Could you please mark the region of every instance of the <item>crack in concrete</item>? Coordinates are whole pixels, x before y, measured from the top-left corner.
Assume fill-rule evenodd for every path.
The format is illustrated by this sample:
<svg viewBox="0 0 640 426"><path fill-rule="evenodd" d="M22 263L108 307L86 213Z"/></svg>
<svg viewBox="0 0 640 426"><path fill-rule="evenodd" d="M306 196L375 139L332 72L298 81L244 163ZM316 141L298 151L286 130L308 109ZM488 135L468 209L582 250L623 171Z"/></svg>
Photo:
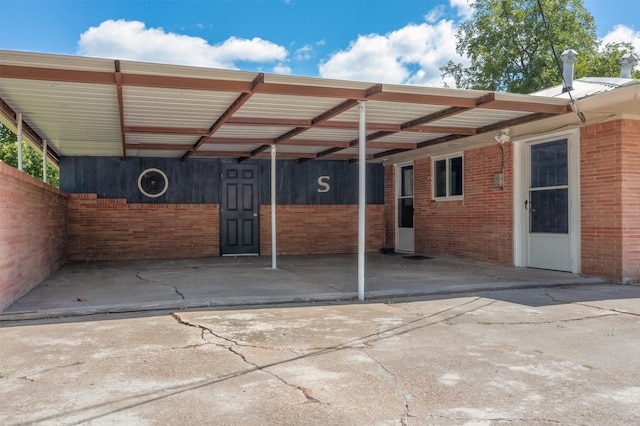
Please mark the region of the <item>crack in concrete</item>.
<svg viewBox="0 0 640 426"><path fill-rule="evenodd" d="M175 286L156 280L149 279L142 276L141 272L137 272L136 277L141 280L146 282L158 284L168 287L173 288L176 294L181 297L182 301L186 299L183 293L179 290L177 286Z"/></svg>
<svg viewBox="0 0 640 426"><path fill-rule="evenodd" d="M410 403L415 399L415 395L408 391L405 386L401 383L396 374L391 371L375 357L369 353L366 349L360 350L369 357L373 361L381 367L391 378L395 386L400 392L405 402L404 407L404 411L401 415L400 419L401 425L405 426L408 425L408 419L413 417L410 412Z"/></svg>
<svg viewBox="0 0 640 426"><path fill-rule="evenodd" d="M498 417L492 418L486 417L480 418L458 417L440 415L442 416L434 415L430 415L423 418L426 419L451 420L458 422L476 422L480 421L499 422L521 422L526 423L530 422L539 423L550 423L567 425L578 426L586 426L584 423L569 423L552 419L544 418L530 418L508 417Z"/></svg>
<svg viewBox="0 0 640 426"><path fill-rule="evenodd" d="M48 373L48 372L60 369L72 367L82 365L86 363L83 361L79 361L69 364L55 366L38 371L32 373L28 375L24 375L17 378L19 379L31 382L36 382L32 377L37 376Z"/></svg>
<svg viewBox="0 0 640 426"><path fill-rule="evenodd" d="M322 402L312 396L310 390L302 386L291 383L286 380L274 372L268 370L268 367L278 364L271 364L266 366L257 364L247 359L245 355L234 348L237 347L248 347L272 350L279 350L272 348L267 348L259 346L242 344L232 339L216 334L210 328L184 320L178 314L174 313L172 315L179 324L191 327L199 328L201 331L201 338L206 341L205 334L208 333L217 338L229 343L228 345L220 344L216 344L216 345L224 348L240 358L245 363L253 367L252 371L261 371L270 375L285 385L301 392L307 402L314 403L320 403Z"/></svg>

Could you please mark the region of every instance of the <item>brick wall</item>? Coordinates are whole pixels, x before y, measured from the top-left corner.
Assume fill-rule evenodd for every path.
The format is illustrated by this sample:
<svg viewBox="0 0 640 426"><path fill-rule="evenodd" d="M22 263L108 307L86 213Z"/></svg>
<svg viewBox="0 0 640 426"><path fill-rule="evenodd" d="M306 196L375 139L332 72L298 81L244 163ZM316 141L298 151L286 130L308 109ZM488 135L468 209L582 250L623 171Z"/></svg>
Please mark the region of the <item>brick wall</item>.
<svg viewBox="0 0 640 426"><path fill-rule="evenodd" d="M623 173L622 180L622 219L623 235L622 252L623 256L621 276L623 280L636 281L640 279L640 120L622 120L620 124L622 144L622 151L621 156Z"/></svg>
<svg viewBox="0 0 640 426"><path fill-rule="evenodd" d="M432 201L432 163L430 158L415 160L414 165L414 214L415 248L416 253L446 256L506 264L513 264L513 156L512 144L504 144L505 152L505 165L504 190L493 186L493 174L500 171L502 159L500 149L497 145L465 151L464 156L464 199L459 201ZM391 209L395 198L385 198L387 209ZM395 226L395 222L388 222L388 226Z"/></svg>
<svg viewBox="0 0 640 426"><path fill-rule="evenodd" d="M384 224L385 228L384 245L385 248L395 248L395 238L396 222L395 218L396 210L396 198L395 165L389 165L385 167L384 195L385 203L385 208L384 212L385 218Z"/></svg>
<svg viewBox="0 0 640 426"><path fill-rule="evenodd" d="M98 199L95 194L71 194L69 199L68 218L68 259L75 261L179 258L213 256L219 255L219 209L217 204L129 204L123 199Z"/></svg>
<svg viewBox="0 0 640 426"><path fill-rule="evenodd" d="M582 273L607 277L616 280L637 280L640 276L640 167L640 120L617 120L585 127L581 129L581 251Z"/></svg>
<svg viewBox="0 0 640 426"><path fill-rule="evenodd" d="M0 312L47 277L65 262L65 254L67 241L66 216L67 212L67 194L5 164L0 162Z"/></svg>
<svg viewBox="0 0 640 426"><path fill-rule="evenodd" d="M279 205L276 212L277 220L277 254L309 254L352 253L357 252L358 238L358 205ZM383 247L384 237L384 205L368 205L366 213L366 251L377 251ZM260 210L260 251L262 255L271 255L271 205L261 205Z"/></svg>

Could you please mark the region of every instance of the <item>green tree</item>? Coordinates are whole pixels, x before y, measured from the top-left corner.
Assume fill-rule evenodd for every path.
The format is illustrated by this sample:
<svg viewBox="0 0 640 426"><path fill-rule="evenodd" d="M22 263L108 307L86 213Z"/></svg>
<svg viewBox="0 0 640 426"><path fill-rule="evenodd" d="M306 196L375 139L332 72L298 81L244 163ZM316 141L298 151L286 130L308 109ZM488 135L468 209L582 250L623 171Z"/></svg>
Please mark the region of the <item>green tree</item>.
<svg viewBox="0 0 640 426"><path fill-rule="evenodd" d="M17 168L18 166L18 153L17 136L7 127L0 123L0 161ZM22 148L23 154L23 171L39 179L42 179L42 167L43 159L42 155L30 146L23 142ZM47 182L53 186L59 187L59 171L47 161Z"/></svg>
<svg viewBox="0 0 640 426"><path fill-rule="evenodd" d="M610 43L601 46L596 53L586 57L582 60L580 69L576 71L581 76L604 77L619 77L621 65L620 60L623 55L629 53L635 53L635 49L631 43ZM640 72L637 68L631 71L631 78L640 79Z"/></svg>
<svg viewBox="0 0 640 426"><path fill-rule="evenodd" d="M476 0L473 4L474 12L470 20L460 24L457 33L456 51L470 60L469 66L451 61L441 69L443 76L453 76L457 87L485 90L530 93L557 84L562 80L549 43L549 34L558 55L565 49L575 49L579 54L575 67L576 77L583 70L587 69L586 60L597 56L598 42L594 18L584 7L581 0L540 0L549 30L548 34L537 0Z"/></svg>

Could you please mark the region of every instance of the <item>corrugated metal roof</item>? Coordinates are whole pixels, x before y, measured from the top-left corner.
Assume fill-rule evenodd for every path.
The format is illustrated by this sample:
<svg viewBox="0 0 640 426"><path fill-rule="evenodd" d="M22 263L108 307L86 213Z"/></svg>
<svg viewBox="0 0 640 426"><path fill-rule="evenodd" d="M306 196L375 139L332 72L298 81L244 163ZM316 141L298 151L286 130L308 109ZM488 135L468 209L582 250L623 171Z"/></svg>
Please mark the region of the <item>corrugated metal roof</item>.
<svg viewBox="0 0 640 426"><path fill-rule="evenodd" d="M365 101L368 158L382 158L398 152L464 139L471 135L564 114L569 111L567 100L547 97L404 85L381 84L170 65L9 51L0 51L0 116L7 125L14 126L17 114L22 112L28 138L37 144L46 138L55 156L97 155L182 157L221 156L244 158L264 155L270 145L278 145L278 155L305 160L320 158L357 159L359 101Z"/></svg>
<svg viewBox="0 0 640 426"><path fill-rule="evenodd" d="M597 77L585 77L573 81L573 90L571 90L571 97L576 100L606 92L625 85L637 82L635 79L623 78ZM563 92L563 85L561 84L530 94L533 96L551 97L561 99L570 99L569 92Z"/></svg>

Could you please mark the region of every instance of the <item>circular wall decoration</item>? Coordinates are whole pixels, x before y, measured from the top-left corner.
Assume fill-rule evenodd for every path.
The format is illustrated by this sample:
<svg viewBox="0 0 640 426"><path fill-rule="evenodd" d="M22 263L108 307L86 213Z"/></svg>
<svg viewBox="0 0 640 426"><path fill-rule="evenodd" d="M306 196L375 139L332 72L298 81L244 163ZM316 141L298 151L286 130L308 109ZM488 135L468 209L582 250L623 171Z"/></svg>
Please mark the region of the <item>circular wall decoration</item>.
<svg viewBox="0 0 640 426"><path fill-rule="evenodd" d="M162 170L155 168L149 168L143 171L142 171L138 178L138 188L146 197L155 198L162 196L168 189L168 179L166 175Z"/></svg>

